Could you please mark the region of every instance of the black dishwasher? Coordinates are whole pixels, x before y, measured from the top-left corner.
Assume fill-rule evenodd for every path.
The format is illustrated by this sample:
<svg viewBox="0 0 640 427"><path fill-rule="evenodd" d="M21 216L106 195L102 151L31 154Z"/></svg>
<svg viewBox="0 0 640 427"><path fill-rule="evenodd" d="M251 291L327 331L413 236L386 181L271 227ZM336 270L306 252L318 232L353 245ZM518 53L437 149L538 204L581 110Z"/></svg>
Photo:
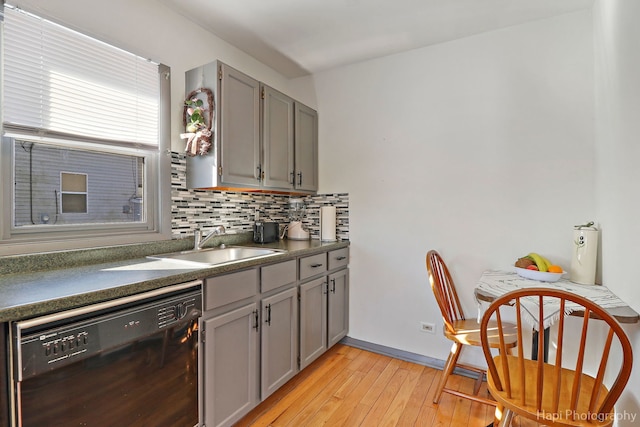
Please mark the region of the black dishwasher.
<svg viewBox="0 0 640 427"><path fill-rule="evenodd" d="M38 318L13 323L11 329L13 350L12 402L15 409L13 416L14 425L21 427L68 426L110 427L119 426L193 427L199 425L198 392L198 322L202 308L202 282L198 281L164 288L111 301Z"/></svg>

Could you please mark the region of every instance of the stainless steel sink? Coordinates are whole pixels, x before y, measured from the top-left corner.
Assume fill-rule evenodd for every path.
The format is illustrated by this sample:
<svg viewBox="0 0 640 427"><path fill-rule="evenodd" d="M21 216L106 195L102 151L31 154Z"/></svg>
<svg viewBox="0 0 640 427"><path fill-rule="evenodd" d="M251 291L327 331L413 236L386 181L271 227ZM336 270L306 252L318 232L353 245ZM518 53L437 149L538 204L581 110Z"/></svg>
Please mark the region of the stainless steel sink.
<svg viewBox="0 0 640 427"><path fill-rule="evenodd" d="M208 266L214 266L224 264L230 264L236 262L268 257L277 255L282 253L282 251L270 249L243 247L226 247L224 248L216 248L187 251L149 256L146 258L193 263Z"/></svg>

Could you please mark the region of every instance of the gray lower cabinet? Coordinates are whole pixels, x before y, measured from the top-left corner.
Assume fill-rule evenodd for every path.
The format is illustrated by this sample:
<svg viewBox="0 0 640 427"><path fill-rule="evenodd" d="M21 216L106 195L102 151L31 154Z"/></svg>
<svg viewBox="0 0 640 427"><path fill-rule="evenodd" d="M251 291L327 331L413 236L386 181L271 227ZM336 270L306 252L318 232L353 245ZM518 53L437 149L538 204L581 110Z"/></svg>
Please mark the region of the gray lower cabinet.
<svg viewBox="0 0 640 427"><path fill-rule="evenodd" d="M347 334L348 330L349 283L348 270L348 247L206 279L204 285L204 311L201 323L202 349L201 354L202 380L202 421L208 427L223 427L232 425L294 376Z"/></svg>
<svg viewBox="0 0 640 427"><path fill-rule="evenodd" d="M203 380L203 423L208 427L222 427L232 425L259 403L298 373L298 297L296 259L283 262L206 279L204 286L204 311L202 324L203 348L202 354Z"/></svg>
<svg viewBox="0 0 640 427"><path fill-rule="evenodd" d="M257 328L257 303L251 303L240 308L204 321L205 340L204 345L204 426L230 426L254 407L259 402L258 393L258 352L259 334Z"/></svg>
<svg viewBox="0 0 640 427"><path fill-rule="evenodd" d="M202 399L202 421L208 427L219 427L230 426L259 403L259 355L260 335L258 291L258 269L251 269L206 279L204 286L204 310L201 325L203 344L201 355L202 363L203 394Z"/></svg>
<svg viewBox="0 0 640 427"><path fill-rule="evenodd" d="M326 277L321 277L300 285L300 369L303 369L316 359L327 350L327 286Z"/></svg>
<svg viewBox="0 0 640 427"><path fill-rule="evenodd" d="M298 371L298 296L296 259L260 267L261 305L262 320L261 337L261 396L263 400L294 376Z"/></svg>
<svg viewBox="0 0 640 427"><path fill-rule="evenodd" d="M299 262L300 286L300 369L306 367L328 349L348 334L349 285L348 274L348 248L343 248L326 253L300 258Z"/></svg>
<svg viewBox="0 0 640 427"><path fill-rule="evenodd" d="M298 295L297 288L293 287L262 300L261 361L261 396L263 400L294 376L298 371L297 357L298 353Z"/></svg>
<svg viewBox="0 0 640 427"><path fill-rule="evenodd" d="M328 316L327 320L328 324L327 330L328 334L328 348L339 342L342 338L346 336L348 332L348 319L349 297L348 269L345 268L328 276Z"/></svg>

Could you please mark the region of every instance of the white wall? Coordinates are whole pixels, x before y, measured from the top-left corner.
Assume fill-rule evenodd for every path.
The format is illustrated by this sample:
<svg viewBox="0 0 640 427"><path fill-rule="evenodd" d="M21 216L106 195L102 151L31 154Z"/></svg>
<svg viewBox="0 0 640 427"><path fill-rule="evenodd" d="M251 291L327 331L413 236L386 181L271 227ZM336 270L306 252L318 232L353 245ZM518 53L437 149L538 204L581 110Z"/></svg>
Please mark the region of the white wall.
<svg viewBox="0 0 640 427"><path fill-rule="evenodd" d="M170 10L157 0L112 0L108 1L92 0L13 0L12 4L70 27L131 52L171 66L172 76L172 149L181 153L184 149L184 140L180 140L179 135L183 131L181 104L185 97L184 82L185 71L195 67L218 59L271 86L297 98L297 92L308 93L307 85L298 83L296 89L290 89L288 79L255 59ZM306 96L304 100L314 108L313 99Z"/></svg>
<svg viewBox="0 0 640 427"><path fill-rule="evenodd" d="M424 259L429 248L439 250L451 268L467 313L472 317L477 312L472 290L484 269L510 267L517 257L534 250L563 265L569 265L573 225L594 218L594 121L592 16L588 11L522 25L320 73L313 77L320 111L320 192L347 191L350 195L351 281L350 337L442 359L446 357L450 345L439 333L442 321L427 281ZM433 335L418 332L419 321L436 322L438 333Z"/></svg>
<svg viewBox="0 0 640 427"><path fill-rule="evenodd" d="M597 130L596 154L598 158L596 172L597 215L600 221L602 231L603 277L605 283L636 310L640 312L640 286L635 269L640 251L635 240L640 234L640 222L638 218L640 210L640 193L638 189L640 181L640 119L640 28L637 24L637 18L640 14L640 3L618 0L598 0L594 7L594 25L596 53L595 57ZM619 406L632 413L640 414L640 367L637 363L632 372L631 386L626 389ZM636 353L640 352L640 331L636 325L627 328Z"/></svg>
<svg viewBox="0 0 640 427"><path fill-rule="evenodd" d="M313 77L320 112L321 168L321 192L344 191L350 192L351 278L351 337L443 359L450 345L439 335L426 335L416 330L420 320L441 322L426 280L423 257L429 248L439 249L450 264L467 312L475 312L472 290L483 268L509 267L516 256L537 250L563 265L569 266L572 225L594 219L602 229L601 258L598 277L636 310L640 312L640 286L636 286L635 257L639 252L634 241L640 230L638 193L640 146L636 140L640 132L640 56L638 52L640 3L598 0L592 13L583 12L502 30L415 51L324 72ZM617 407L620 414L640 415L640 368L635 368L630 382ZM640 345L640 328L629 324L625 328L636 350ZM616 425L632 425L627 418ZM482 363L477 353L469 358Z"/></svg>

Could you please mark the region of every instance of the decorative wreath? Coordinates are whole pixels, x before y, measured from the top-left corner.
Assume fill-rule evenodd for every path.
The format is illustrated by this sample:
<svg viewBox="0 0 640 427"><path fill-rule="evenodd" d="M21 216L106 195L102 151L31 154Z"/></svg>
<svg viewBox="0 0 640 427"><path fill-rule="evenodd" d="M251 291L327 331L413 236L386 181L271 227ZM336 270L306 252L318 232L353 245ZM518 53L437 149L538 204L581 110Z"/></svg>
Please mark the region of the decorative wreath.
<svg viewBox="0 0 640 427"><path fill-rule="evenodd" d="M186 132L179 135L181 139L187 139L185 151L188 156L207 155L210 149L213 132L213 121L215 106L212 91L206 88L199 88L189 93L184 103L183 122ZM204 108L204 101L196 96L200 93L205 93L207 97L208 108ZM205 119L205 112L208 112L208 125Z"/></svg>

